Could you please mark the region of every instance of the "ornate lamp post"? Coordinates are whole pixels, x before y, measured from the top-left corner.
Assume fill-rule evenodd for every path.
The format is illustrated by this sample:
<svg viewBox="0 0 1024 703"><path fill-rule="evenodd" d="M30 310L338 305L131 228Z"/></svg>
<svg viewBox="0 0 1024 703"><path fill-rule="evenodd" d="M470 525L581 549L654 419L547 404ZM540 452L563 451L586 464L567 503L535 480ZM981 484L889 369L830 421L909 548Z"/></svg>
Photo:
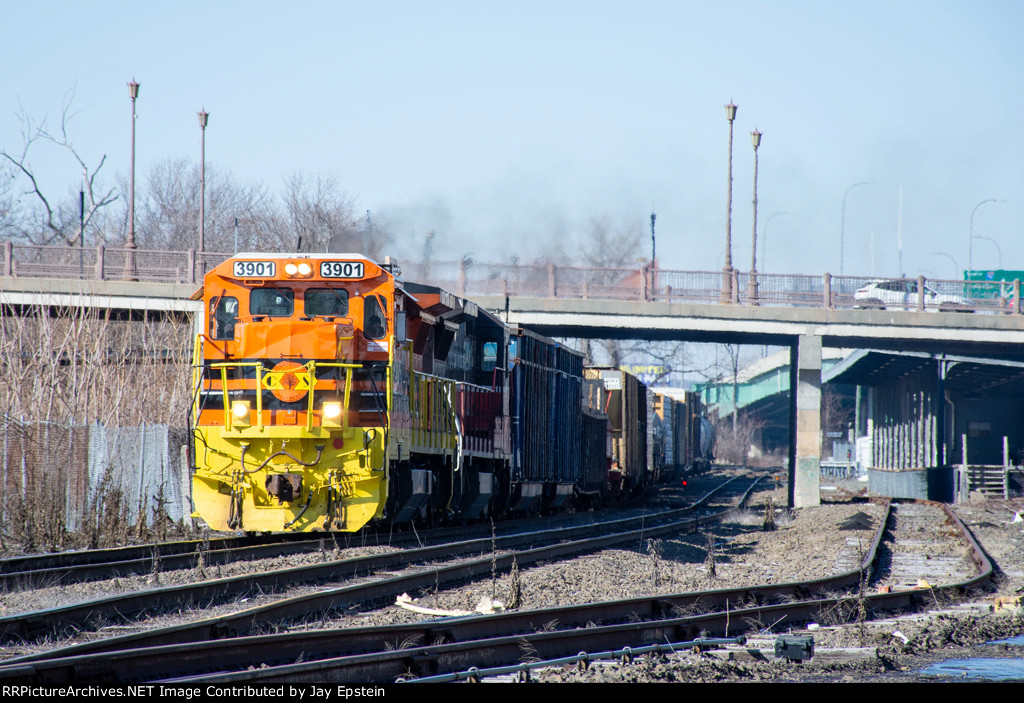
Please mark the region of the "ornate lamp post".
<svg viewBox="0 0 1024 703"><path fill-rule="evenodd" d="M204 109L197 113L201 130L201 151L200 184L201 191L199 221L199 257L198 266L201 279L205 275L205 261L204 257L205 249L205 130L207 126L209 114Z"/></svg>
<svg viewBox="0 0 1024 703"><path fill-rule="evenodd" d="M733 293L732 288L731 230L732 196L732 159L733 137L733 124L736 116L737 106L731 102L725 106L729 129L728 189L727 202L727 223L725 261L723 268L722 302L731 302Z"/></svg>
<svg viewBox="0 0 1024 703"><path fill-rule="evenodd" d="M752 243L752 258L751 269L748 284L747 296L751 304L756 304L758 293L757 271L756 264L757 234L757 207L758 203L757 192L758 160L758 149L762 135L756 128L751 134L751 138L755 157L753 192L753 220Z"/></svg>
<svg viewBox="0 0 1024 703"><path fill-rule="evenodd" d="M135 251L137 247L135 239L135 215L134 211L135 201L135 131L136 117L135 106L139 91L140 85L134 78L128 85L132 111L131 126L130 186L129 201L129 227L128 238L125 246L126 252L124 276L126 280L136 280Z"/></svg>

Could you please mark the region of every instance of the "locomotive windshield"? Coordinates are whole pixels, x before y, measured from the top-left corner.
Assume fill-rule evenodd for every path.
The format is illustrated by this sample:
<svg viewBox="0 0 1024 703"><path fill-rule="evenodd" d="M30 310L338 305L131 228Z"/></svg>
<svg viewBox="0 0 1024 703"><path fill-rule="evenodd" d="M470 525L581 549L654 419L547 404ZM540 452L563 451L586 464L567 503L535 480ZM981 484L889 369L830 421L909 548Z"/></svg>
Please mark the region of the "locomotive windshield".
<svg viewBox="0 0 1024 703"><path fill-rule="evenodd" d="M291 316L294 308L294 290L276 288L253 288L250 294L249 312L253 317L261 316L284 317Z"/></svg>
<svg viewBox="0 0 1024 703"><path fill-rule="evenodd" d="M349 298L348 290L329 288L325 289L310 289L305 292L305 315L310 317L323 316L342 316L347 315Z"/></svg>

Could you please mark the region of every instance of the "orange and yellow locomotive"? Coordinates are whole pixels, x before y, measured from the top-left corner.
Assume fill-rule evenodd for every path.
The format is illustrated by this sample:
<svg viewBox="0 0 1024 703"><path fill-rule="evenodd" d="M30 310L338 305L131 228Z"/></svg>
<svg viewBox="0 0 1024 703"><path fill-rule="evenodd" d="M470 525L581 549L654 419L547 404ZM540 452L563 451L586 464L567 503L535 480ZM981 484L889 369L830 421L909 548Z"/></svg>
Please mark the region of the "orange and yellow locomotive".
<svg viewBox="0 0 1024 703"><path fill-rule="evenodd" d="M196 335L191 426L194 457L193 500L197 512L212 528L254 531L306 530L316 527L354 532L380 513L387 497L387 446L390 374L394 352L394 277L387 269L359 255L339 255L316 258L300 255L254 254L235 256L206 274L203 292L204 328Z"/></svg>

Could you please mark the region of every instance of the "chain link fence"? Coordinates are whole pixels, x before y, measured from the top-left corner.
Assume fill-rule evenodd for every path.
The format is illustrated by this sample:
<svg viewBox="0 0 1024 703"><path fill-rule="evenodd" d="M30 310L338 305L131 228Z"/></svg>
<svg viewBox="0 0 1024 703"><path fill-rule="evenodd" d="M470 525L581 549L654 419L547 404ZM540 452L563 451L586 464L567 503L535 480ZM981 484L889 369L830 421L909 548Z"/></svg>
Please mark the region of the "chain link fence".
<svg viewBox="0 0 1024 703"><path fill-rule="evenodd" d="M93 543L100 534L133 529L140 533L183 523L192 513L189 492L190 475L183 450L187 439L186 429L157 424L128 427L110 427L97 423L87 425L33 422L7 417L0 420L0 476L3 494L0 500L0 540L5 548L9 540L28 547L63 548L73 533L83 534Z"/></svg>

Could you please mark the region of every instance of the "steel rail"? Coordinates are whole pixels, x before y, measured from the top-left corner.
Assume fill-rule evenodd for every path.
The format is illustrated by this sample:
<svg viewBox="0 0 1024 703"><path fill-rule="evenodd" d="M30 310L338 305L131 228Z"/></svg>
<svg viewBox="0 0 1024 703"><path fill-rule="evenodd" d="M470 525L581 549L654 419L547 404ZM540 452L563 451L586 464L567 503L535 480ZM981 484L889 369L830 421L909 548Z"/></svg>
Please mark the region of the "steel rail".
<svg viewBox="0 0 1024 703"><path fill-rule="evenodd" d="M10 659L7 663L18 663L96 653L107 653L142 647L153 647L183 643L194 643L245 635L260 623L307 616L309 612L327 610L362 602L392 598L407 590L489 574L493 567L503 569L510 568L514 558L520 563L548 559L604 546L624 540L642 539L657 533L687 528L714 520L714 516L692 518L658 526L647 525L650 515L613 522L640 522L640 529L600 537L598 541L583 539L498 557L488 556L460 564L428 569L412 574L382 579L371 583L333 588L310 595L295 597L221 617L208 618L197 622L153 629ZM730 480L697 502L702 504L735 479ZM759 482L756 478L744 493L743 499L749 496ZM594 524L574 529L593 534Z"/></svg>
<svg viewBox="0 0 1024 703"><path fill-rule="evenodd" d="M486 538L347 559L154 589L39 611L0 618L0 640L27 640L108 619L124 620L129 615L196 602L201 603L249 593L256 589L277 589L304 582L335 581L388 569L475 553L486 553L495 548L516 549L536 542L574 540L570 542L519 552L520 562L561 556L574 550L597 549L617 542L679 529L681 517L700 507L737 478L732 478L690 507L599 523L502 536L495 539ZM281 600L274 603L245 610L232 616L208 619L188 626L179 635L190 641L248 633L252 627L271 618L303 617L307 608L333 608L399 594L404 591L433 585L439 580L456 580L489 573L493 562L501 568L510 568L514 555L470 559L449 566L424 568L418 572ZM157 643L177 642L169 632L180 628L154 631ZM609 536L587 539L596 529L627 530ZM669 526L648 524L654 520L665 520ZM173 638L160 640L160 631ZM137 633L136 637L144 637L148 633ZM685 524L695 523L691 517Z"/></svg>
<svg viewBox="0 0 1024 703"><path fill-rule="evenodd" d="M54 586L150 573L157 567L161 571L197 568L201 562L206 566L224 565L236 562L313 552L324 547L325 536L321 534L299 539L267 544L204 550L201 543L194 550L165 555L155 546L146 557L87 564L53 567L0 574L0 588L13 588L31 586Z"/></svg>
<svg viewBox="0 0 1024 703"><path fill-rule="evenodd" d="M209 566L317 551L325 546L344 548L381 546L402 547L424 541L435 543L447 535L463 537L467 534L466 528L440 528L420 536L411 532L385 533L369 532L365 534L311 533L253 536L211 539L207 542L191 540L95 550L90 550L12 557L0 562L0 590L36 586L45 587L151 573L157 560L160 571L197 568L202 553L202 564ZM355 536L364 537L353 544ZM480 529L481 539L486 531ZM509 523L514 531L516 523Z"/></svg>
<svg viewBox="0 0 1024 703"><path fill-rule="evenodd" d="M154 548L158 550L161 558L181 554L194 554L197 548L202 548L207 542L212 549L228 549L309 540L310 536L304 533L234 537L212 538L205 542L201 540L182 540L120 547L22 555L0 558L0 578L39 570L68 568L96 564L116 563L151 558Z"/></svg>
<svg viewBox="0 0 1024 703"><path fill-rule="evenodd" d="M247 682L350 680L382 682L404 676L433 674L477 667L507 665L520 659L523 645L528 645L532 655L547 658L579 656L582 643L590 650L641 647L714 634L728 636L770 622L791 626L845 607L848 613L856 612L857 596L734 608L688 617L665 617L680 605L670 601L685 596L726 598L726 603L743 604L742 588L667 598L636 599L626 602L427 622L401 626L291 633L212 643L201 651L188 646L119 652L116 658L93 656L0 667L0 678L14 682L98 682L109 680L163 680L177 684ZM920 588L862 597L866 612L873 613L932 604L930 589ZM980 570L977 576L933 590L959 592L979 587L991 576L991 565L964 524L950 516L959 534L971 544ZM612 614L596 612L601 608L616 609L621 618L644 616L636 606L645 602L663 615L653 614L652 621L593 626L595 616L609 620ZM175 678L175 671L212 669L214 662L220 667L271 664L268 668ZM859 581L864 570L877 556L877 547L889 521L889 510L871 543L875 554L866 555L861 569L843 574ZM303 657L316 657L348 648L349 655L276 667L272 662ZM559 617L560 631L543 631L551 621ZM431 645L402 649L403 643L425 643ZM754 587L776 589L778 585ZM789 584L809 587L811 583Z"/></svg>
<svg viewBox="0 0 1024 703"><path fill-rule="evenodd" d="M449 537L463 537L474 529L443 527L420 535L409 531L391 532L364 530L359 533L293 533L212 538L208 540L182 540L109 548L23 555L0 558L0 589L61 585L152 572L155 553L161 570L195 568L198 564L198 553L202 552L205 565L227 564L236 561L260 559L318 549L328 541L342 548L384 546L402 546L427 542L433 543ZM516 521L504 523L510 533L517 529ZM489 529L480 528L480 535L490 534Z"/></svg>
<svg viewBox="0 0 1024 703"><path fill-rule="evenodd" d="M388 657L405 672L434 670L458 663L456 657L471 658L469 666L485 666L486 657L466 653L465 642L489 636L509 637L514 644L527 640L540 653L539 644L526 633L549 629L552 622L572 633L565 646L545 641L543 651L562 652L550 656L569 656L579 651L579 638L586 637L592 652L593 622L645 619L658 621L651 630L628 630L625 636L606 629L601 636L625 637L618 646L635 646L643 637L636 632L660 633L667 628L688 632L700 629L728 634L751 618L764 623L768 617L791 624L846 606L850 613L856 608L856 598L846 597L737 608L733 605L857 585L875 558L892 511L888 508L858 570L809 582L770 585L604 603L384 627L306 632L243 638L206 643L201 649L191 645L120 651L116 657L100 654L0 666L0 680L17 682L50 681L137 681L178 676L185 672L210 670L212 661L222 668L271 664L264 672L246 672L188 679L209 681L254 680L262 675L290 680L335 678L344 668L344 680L365 680ZM991 578L992 565L971 534L944 505L951 523L970 545L979 575L958 583L933 589L960 594L981 586ZM928 588L865 596L864 605L870 613L931 603ZM688 618L670 618L681 609L698 605L726 610ZM331 659L281 668L274 663L301 659ZM433 643L434 647L402 650L403 643ZM457 641L463 644L444 654L438 647ZM516 659L521 651L517 645L502 650ZM496 643L484 642L489 652Z"/></svg>
<svg viewBox="0 0 1024 703"><path fill-rule="evenodd" d="M832 614L844 606L852 615L862 603L866 615L900 609L909 609L933 604L936 593L962 594L978 588L991 579L992 565L972 535L946 506L942 506L960 537L970 545L978 574L962 581L944 586L859 596L846 596L772 605L760 605L683 618L672 618L657 622L604 627L589 627L564 634L546 632L414 648L402 651L378 652L248 671L170 679L175 683L225 683L242 681L267 683L277 681L308 682L325 681L388 681L420 676L435 676L442 671L458 678L468 678L483 667L500 667L521 659L524 645L530 647L531 656L555 660L570 656L582 639L590 650L649 646L676 639L713 636L729 637L730 632L762 629L765 622L771 622L772 626L793 625ZM888 509L872 543L876 550L871 556L872 564L877 558L877 548L891 518L892 511ZM586 651L577 653L575 659L586 658ZM867 559L859 571L864 572Z"/></svg>
<svg viewBox="0 0 1024 703"><path fill-rule="evenodd" d="M60 655L64 658L41 660L38 654L9 661L7 667L0 669L0 679L28 680L45 675L48 680L139 680L161 675L167 676L209 668L212 661L223 667L234 666L244 667L254 662L267 662L267 650L273 662L293 661L297 658L322 658L347 652L401 647L401 643L411 641L432 642L473 639L500 633L526 633L542 629L556 619L564 626L581 628L595 621L650 619L666 618L681 608L699 605L711 607L769 597L781 587L780 585L633 599L620 602L591 604L563 609L547 609L380 628L347 629L342 631L301 632L206 642L200 647L190 644L144 649L119 650L114 657L105 652L64 656L105 643L92 643L44 653L48 656ZM106 646L123 645L133 635L106 641ZM745 500L753 489L756 480L744 494ZM810 587L806 583L793 587Z"/></svg>

